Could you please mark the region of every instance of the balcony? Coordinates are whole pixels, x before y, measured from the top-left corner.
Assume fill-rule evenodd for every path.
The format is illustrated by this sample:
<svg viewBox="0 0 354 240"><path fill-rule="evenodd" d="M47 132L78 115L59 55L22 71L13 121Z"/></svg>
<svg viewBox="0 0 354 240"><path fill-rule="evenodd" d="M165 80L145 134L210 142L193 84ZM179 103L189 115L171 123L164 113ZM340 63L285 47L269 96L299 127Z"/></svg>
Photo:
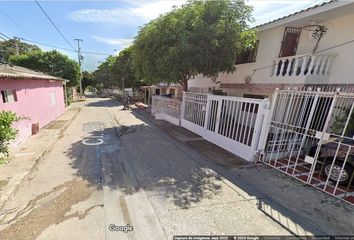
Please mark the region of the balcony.
<svg viewBox="0 0 354 240"><path fill-rule="evenodd" d="M298 55L286 57L283 57L275 59L275 66L272 75L272 77L283 83L325 83L328 81L331 65L334 57L335 56L331 55L303 54L305 55Z"/></svg>

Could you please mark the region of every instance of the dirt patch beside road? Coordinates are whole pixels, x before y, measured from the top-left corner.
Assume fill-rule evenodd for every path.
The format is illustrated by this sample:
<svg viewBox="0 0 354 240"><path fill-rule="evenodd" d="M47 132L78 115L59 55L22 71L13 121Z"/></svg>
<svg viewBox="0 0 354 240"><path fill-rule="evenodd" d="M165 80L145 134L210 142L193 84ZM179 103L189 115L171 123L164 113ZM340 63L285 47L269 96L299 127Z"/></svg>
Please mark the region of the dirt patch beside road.
<svg viewBox="0 0 354 240"><path fill-rule="evenodd" d="M4 216L0 223L3 225L6 224L12 224L0 232L0 239L5 240L12 240L16 239L27 240L34 240L48 227L54 224L58 224L70 218L77 218L81 219L85 217L94 206L89 208L82 212L77 212L70 214L66 214L70 212L72 206L89 198L92 193L97 189L87 182L76 178L72 180L54 188L49 192L44 193L29 201L26 207L18 212L13 216L10 217L11 212Z"/></svg>
<svg viewBox="0 0 354 240"><path fill-rule="evenodd" d="M6 187L9 181L7 180L0 180L0 190L4 187Z"/></svg>

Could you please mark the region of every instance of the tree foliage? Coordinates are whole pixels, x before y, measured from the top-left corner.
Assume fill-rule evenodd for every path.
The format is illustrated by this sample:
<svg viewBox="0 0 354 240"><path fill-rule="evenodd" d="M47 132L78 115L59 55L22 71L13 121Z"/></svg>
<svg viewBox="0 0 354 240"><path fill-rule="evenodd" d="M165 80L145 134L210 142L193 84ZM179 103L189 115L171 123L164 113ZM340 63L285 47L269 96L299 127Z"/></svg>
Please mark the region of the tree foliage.
<svg viewBox="0 0 354 240"><path fill-rule="evenodd" d="M82 74L82 79L81 77L82 85L83 90L84 90L89 86L93 86L95 85L94 76L93 74L87 71L83 71Z"/></svg>
<svg viewBox="0 0 354 240"><path fill-rule="evenodd" d="M70 80L68 84L70 86L75 86L79 83L80 71L78 63L67 56L55 50L46 52L40 51L32 51L19 55L14 55L9 58L10 62L16 65L43 72L50 75Z"/></svg>
<svg viewBox="0 0 354 240"><path fill-rule="evenodd" d="M0 114L0 156L0 163L4 162L8 157L8 144L11 140L15 139L18 130L12 128L12 124L17 121L19 120L19 118L15 113L8 111L1 111Z"/></svg>
<svg viewBox="0 0 354 240"><path fill-rule="evenodd" d="M135 41L133 66L138 77L154 83L164 82L171 83L179 82L186 88L188 79L193 76L200 74L215 79L220 72L232 72L238 55L242 53L243 49L250 47L255 43L255 32L249 28L248 23L252 21L252 7L248 6L241 0L221 0L219 1L191 1L179 8L175 8L170 12L152 21L141 28Z"/></svg>
<svg viewBox="0 0 354 240"><path fill-rule="evenodd" d="M18 41L14 39L10 39L5 41L0 41L0 61L3 62L8 62L8 61L10 57L11 56L16 54L16 41ZM39 47L35 45L29 44L22 42L17 42L18 46L18 50L19 54L24 54L28 52L35 51L40 51L40 49Z"/></svg>
<svg viewBox="0 0 354 240"><path fill-rule="evenodd" d="M134 46L129 46L131 47L126 48L119 52L119 56L111 56L106 59L106 61L99 65L97 69L94 73L96 83L106 88L117 87L121 89L123 88L131 88L135 89L142 85L143 81L139 80L136 76L132 64L133 60Z"/></svg>
<svg viewBox="0 0 354 240"><path fill-rule="evenodd" d="M115 57L112 67L112 73L113 77L117 80L119 88L123 88L123 84L125 88L131 88L135 89L142 85L144 82L140 80L140 82L136 76L132 65L133 59L134 46L131 46L121 51L118 56Z"/></svg>
<svg viewBox="0 0 354 240"><path fill-rule="evenodd" d="M112 76L112 66L114 62L114 58L113 56L109 56L105 61L101 63L93 73L93 78L95 83L96 83L95 87L100 88L112 88L113 86L117 86L117 83L114 82L114 80Z"/></svg>

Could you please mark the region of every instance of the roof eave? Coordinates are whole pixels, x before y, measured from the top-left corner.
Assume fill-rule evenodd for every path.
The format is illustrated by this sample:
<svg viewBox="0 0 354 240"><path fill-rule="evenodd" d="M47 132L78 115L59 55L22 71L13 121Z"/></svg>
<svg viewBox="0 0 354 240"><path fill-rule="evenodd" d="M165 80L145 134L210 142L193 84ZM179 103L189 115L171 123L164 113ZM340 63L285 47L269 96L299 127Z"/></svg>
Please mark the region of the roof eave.
<svg viewBox="0 0 354 240"><path fill-rule="evenodd" d="M263 31L266 30L280 26L285 25L289 23L294 22L298 20L318 14L347 5L352 4L354 3L350 1L349 2L343 1L332 1L327 3L326 3L321 6L308 9L309 10L303 10L302 12L296 13L292 15L286 16L282 18L263 24L259 25L255 27L253 27L259 31Z"/></svg>

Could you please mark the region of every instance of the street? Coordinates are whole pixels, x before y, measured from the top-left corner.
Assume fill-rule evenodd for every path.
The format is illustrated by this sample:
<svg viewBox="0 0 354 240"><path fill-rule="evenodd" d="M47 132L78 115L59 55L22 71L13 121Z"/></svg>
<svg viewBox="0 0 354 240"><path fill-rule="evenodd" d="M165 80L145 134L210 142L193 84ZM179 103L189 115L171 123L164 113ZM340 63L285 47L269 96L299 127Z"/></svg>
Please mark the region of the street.
<svg viewBox="0 0 354 240"><path fill-rule="evenodd" d="M117 101L106 98L89 98L81 104L81 111L58 140L53 148L41 161L36 169L18 190L13 199L7 202L1 211L0 220L0 240L29 239L86 239L171 239L176 235L288 235L293 233L263 212L234 185L223 178L214 171L197 161L193 149L179 146L173 139L132 111L124 111Z"/></svg>

